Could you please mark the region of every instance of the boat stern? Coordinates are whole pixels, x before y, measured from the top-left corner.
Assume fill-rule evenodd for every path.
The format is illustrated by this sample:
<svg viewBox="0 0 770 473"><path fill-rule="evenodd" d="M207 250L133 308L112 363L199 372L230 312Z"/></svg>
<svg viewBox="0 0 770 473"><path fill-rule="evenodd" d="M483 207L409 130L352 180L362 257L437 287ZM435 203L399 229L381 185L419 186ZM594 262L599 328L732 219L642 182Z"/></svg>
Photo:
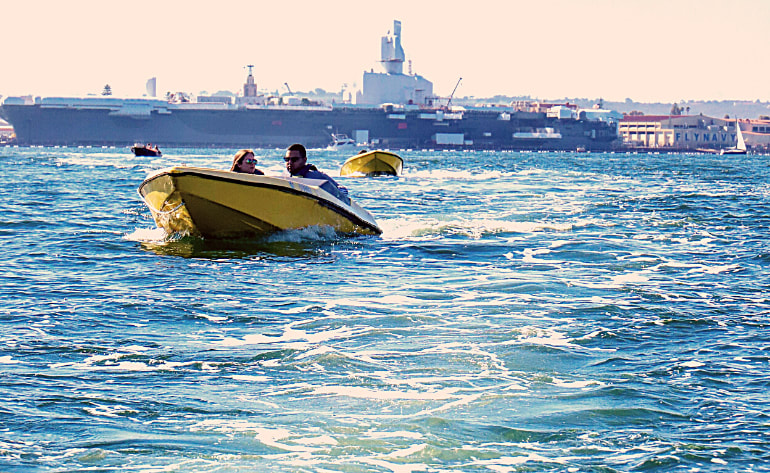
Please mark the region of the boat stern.
<svg viewBox="0 0 770 473"><path fill-rule="evenodd" d="M346 160L340 170L340 176L377 176L386 175L397 176L402 173L403 159L394 153L380 150L375 151L363 152Z"/></svg>

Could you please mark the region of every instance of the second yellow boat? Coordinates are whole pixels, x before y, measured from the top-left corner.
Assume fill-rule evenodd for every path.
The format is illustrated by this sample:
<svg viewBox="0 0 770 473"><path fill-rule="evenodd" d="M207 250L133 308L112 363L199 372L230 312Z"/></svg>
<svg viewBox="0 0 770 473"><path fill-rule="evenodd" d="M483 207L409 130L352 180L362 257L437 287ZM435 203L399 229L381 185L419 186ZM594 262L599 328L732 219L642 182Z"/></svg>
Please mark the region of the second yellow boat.
<svg viewBox="0 0 770 473"><path fill-rule="evenodd" d="M368 177L386 175L397 176L401 174L403 166L403 159L395 153L379 150L372 151L364 151L346 160L339 172L341 176L366 176Z"/></svg>

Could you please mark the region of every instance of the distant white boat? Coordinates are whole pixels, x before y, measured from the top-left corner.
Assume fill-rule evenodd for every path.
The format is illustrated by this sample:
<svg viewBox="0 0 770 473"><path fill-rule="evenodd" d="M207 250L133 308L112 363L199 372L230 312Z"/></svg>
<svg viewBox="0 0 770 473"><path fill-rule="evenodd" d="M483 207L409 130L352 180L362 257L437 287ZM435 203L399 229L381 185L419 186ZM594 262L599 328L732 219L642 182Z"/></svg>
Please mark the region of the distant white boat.
<svg viewBox="0 0 770 473"><path fill-rule="evenodd" d="M365 146L364 144L358 145L354 139L349 137L345 134L331 134L332 142L327 149L332 150L349 150Z"/></svg>
<svg viewBox="0 0 770 473"><path fill-rule="evenodd" d="M736 147L723 149L720 152L721 155L732 154L747 154L747 148L740 126L738 119L736 119L735 125L736 127L737 143Z"/></svg>

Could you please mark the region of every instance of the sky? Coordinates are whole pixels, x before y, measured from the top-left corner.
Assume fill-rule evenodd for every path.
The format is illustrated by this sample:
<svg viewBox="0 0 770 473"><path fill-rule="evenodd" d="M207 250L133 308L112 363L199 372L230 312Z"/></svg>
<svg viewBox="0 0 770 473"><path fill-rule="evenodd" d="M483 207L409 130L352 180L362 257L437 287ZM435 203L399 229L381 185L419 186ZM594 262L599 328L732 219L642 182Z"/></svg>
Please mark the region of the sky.
<svg viewBox="0 0 770 473"><path fill-rule="evenodd" d="M607 101L670 102L705 100L770 100L770 0L392 0L388 1L348 0L306 1L222 0L211 1L143 0L121 1L66 0L5 1L1 6L0 95L72 96L100 93L107 83L117 96L142 96L147 79L156 76L158 95L179 91L192 93L242 90L249 64L255 64L254 74L259 90L287 92L285 84L295 91L340 91L344 84L361 87L363 70L380 71L380 38L393 28L393 19L402 22L402 44L413 72L433 82L435 95L448 97L461 77L455 97L528 96L535 99L602 98Z"/></svg>

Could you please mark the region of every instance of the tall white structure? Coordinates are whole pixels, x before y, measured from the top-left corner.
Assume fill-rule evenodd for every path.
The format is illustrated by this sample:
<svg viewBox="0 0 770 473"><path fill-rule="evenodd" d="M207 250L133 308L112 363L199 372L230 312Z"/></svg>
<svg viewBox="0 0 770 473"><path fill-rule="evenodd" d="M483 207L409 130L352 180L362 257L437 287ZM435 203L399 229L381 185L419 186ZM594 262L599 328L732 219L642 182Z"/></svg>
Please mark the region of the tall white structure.
<svg viewBox="0 0 770 473"><path fill-rule="evenodd" d="M385 69L388 74L403 74L403 63L405 59L404 51L401 42L401 24L399 20L394 20L394 30L393 35L388 34L381 38L381 61Z"/></svg>
<svg viewBox="0 0 770 473"><path fill-rule="evenodd" d="M405 56L401 41L401 22L395 19L392 36L389 31L381 40L381 63L386 73L364 72L363 79L363 91L356 94L356 104L372 104L376 105L384 103L411 104L426 104L433 95L433 84L422 76L403 73L403 64L405 60Z"/></svg>

